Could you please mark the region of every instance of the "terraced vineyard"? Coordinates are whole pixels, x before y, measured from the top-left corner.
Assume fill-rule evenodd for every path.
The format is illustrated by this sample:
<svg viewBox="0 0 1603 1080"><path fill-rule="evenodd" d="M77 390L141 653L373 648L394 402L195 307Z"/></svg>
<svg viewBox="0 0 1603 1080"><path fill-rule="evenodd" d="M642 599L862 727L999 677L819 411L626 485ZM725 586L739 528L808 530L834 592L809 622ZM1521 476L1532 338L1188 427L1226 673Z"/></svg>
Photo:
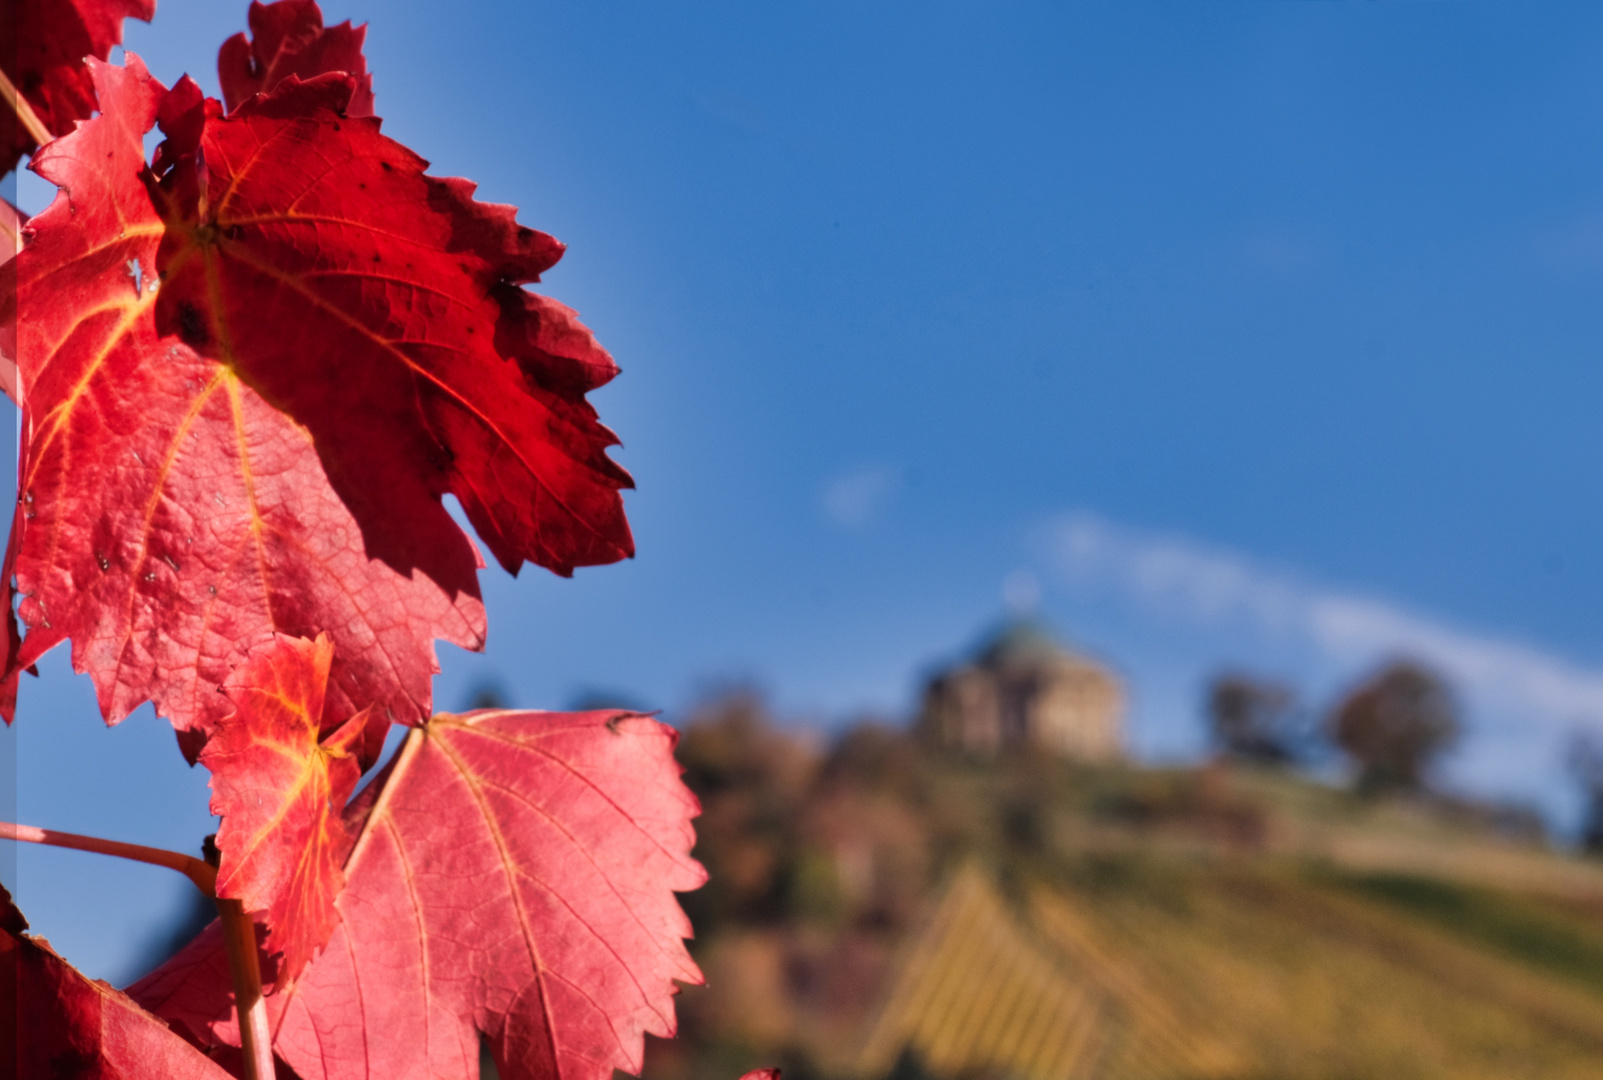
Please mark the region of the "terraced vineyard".
<svg viewBox="0 0 1603 1080"><path fill-rule="evenodd" d="M1595 1079L1603 1076L1603 865L1499 832L1497 817L1439 801L1371 802L1291 774L1220 766L1196 770L1081 769L1036 761L963 762L934 757L890 732L801 768L805 748L769 731L738 760L745 779L729 788L707 784L706 858L751 887L697 917L704 935L697 947L712 986L685 994L686 1041L658 1046L647 1066L653 1080L701 1080L764 1061L787 1064L790 1080L1239 1078L1245 1080Z"/></svg>

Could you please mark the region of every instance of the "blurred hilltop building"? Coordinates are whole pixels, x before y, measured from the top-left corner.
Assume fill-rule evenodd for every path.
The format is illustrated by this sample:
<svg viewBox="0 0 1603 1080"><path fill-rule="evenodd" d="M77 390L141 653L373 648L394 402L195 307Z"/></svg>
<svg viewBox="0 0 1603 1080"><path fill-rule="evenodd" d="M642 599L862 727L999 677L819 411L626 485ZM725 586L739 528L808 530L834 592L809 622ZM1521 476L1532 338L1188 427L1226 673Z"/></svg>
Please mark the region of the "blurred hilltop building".
<svg viewBox="0 0 1603 1080"><path fill-rule="evenodd" d="M982 755L1014 750L1044 750L1079 762L1104 763L1116 760L1122 752L1125 694L1121 683L1106 666L1062 647L1038 622L1017 622L1003 629L973 659L940 671L928 682L917 724L917 733L936 746Z"/></svg>

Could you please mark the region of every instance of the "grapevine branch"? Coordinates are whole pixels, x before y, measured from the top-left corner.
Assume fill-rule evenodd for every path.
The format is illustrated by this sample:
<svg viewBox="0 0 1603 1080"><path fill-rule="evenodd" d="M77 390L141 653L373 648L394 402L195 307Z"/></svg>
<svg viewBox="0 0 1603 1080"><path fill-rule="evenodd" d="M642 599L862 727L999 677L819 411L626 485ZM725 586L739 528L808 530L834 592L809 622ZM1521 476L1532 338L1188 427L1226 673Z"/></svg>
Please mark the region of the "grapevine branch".
<svg viewBox="0 0 1603 1080"><path fill-rule="evenodd" d="M42 146L52 141L54 137L38 115L3 70L0 70L0 94L38 145Z"/></svg>
<svg viewBox="0 0 1603 1080"><path fill-rule="evenodd" d="M238 1015L245 1080L272 1080L276 1074L271 1047L272 1042L258 962L256 928L238 900L217 899Z"/></svg>
<svg viewBox="0 0 1603 1080"><path fill-rule="evenodd" d="M201 859L168 850L0 821L0 838L109 855L173 869L187 876L204 895L215 899L216 869Z"/></svg>
<svg viewBox="0 0 1603 1080"><path fill-rule="evenodd" d="M0 821L0 838L102 854L169 868L185 875L203 894L215 900L220 916L239 1016L245 1080L272 1080L274 1073L271 1042L257 954L255 925L238 901L216 897L217 869L202 859L168 850Z"/></svg>

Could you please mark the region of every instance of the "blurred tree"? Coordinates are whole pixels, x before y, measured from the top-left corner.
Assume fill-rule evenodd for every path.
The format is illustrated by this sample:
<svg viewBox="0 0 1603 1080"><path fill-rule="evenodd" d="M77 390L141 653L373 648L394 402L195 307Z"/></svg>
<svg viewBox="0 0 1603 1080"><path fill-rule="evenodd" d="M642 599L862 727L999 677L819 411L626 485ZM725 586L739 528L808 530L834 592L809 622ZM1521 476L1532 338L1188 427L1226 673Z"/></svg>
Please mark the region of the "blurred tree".
<svg viewBox="0 0 1603 1080"><path fill-rule="evenodd" d="M478 684L472 692L467 705L467 710L490 709L500 709L509 708L509 698L499 681L492 679Z"/></svg>
<svg viewBox="0 0 1603 1080"><path fill-rule="evenodd" d="M1237 672L1225 672L1215 677L1209 688L1207 706L1212 736L1217 746L1228 755L1249 761L1282 764L1298 758L1300 711L1294 691L1285 684Z"/></svg>
<svg viewBox="0 0 1603 1080"><path fill-rule="evenodd" d="M653 709L632 693L613 687L588 687L582 689L571 697L566 706L567 711L582 712L611 709L619 709L651 715Z"/></svg>
<svg viewBox="0 0 1603 1080"><path fill-rule="evenodd" d="M1328 723L1333 740L1359 766L1358 787L1363 792L1421 788L1431 761L1454 742L1461 732L1457 709L1448 685L1436 674L1414 661L1395 661L1350 691L1334 709Z"/></svg>
<svg viewBox="0 0 1603 1080"><path fill-rule="evenodd" d="M733 922L776 923L789 917L797 859L803 842L799 834L801 811L820 764L818 751L794 731L780 730L761 695L748 688L735 688L695 706L685 723L676 755L684 769L684 781L702 802L695 854L710 872L710 883L681 899L698 931L707 932Z"/></svg>
<svg viewBox="0 0 1603 1080"><path fill-rule="evenodd" d="M1588 854L1603 855L1603 736L1590 732L1578 733L1573 738L1569 758L1571 771L1581 786L1583 799L1583 813L1580 837L1580 848Z"/></svg>

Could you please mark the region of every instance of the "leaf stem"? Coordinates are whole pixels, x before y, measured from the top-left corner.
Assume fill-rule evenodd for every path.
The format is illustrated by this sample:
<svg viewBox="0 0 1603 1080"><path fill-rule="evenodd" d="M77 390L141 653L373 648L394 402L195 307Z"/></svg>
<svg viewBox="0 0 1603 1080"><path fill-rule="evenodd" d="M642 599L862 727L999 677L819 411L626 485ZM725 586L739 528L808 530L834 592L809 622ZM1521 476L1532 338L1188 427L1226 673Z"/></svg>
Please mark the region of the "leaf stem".
<svg viewBox="0 0 1603 1080"><path fill-rule="evenodd" d="M218 899L216 903L220 914L227 956L234 987L239 1024L243 1062L243 1080L273 1080L275 1073L271 1038L260 976L255 925L238 900Z"/></svg>
<svg viewBox="0 0 1603 1080"><path fill-rule="evenodd" d="M254 923L238 900L216 898L216 869L203 860L168 850L0 821L0 838L109 855L169 868L184 874L207 896L213 898L219 911L239 1017L245 1080L273 1080L275 1075L268 1022L260 974Z"/></svg>
<svg viewBox="0 0 1603 1080"><path fill-rule="evenodd" d="M27 100L17 89L3 69L0 69L0 94L38 145L42 146L52 141L54 137Z"/></svg>
<svg viewBox="0 0 1603 1080"><path fill-rule="evenodd" d="M104 854L165 867L178 871L190 879L202 893L209 897L215 897L217 870L203 860L168 850L0 821L0 838Z"/></svg>

